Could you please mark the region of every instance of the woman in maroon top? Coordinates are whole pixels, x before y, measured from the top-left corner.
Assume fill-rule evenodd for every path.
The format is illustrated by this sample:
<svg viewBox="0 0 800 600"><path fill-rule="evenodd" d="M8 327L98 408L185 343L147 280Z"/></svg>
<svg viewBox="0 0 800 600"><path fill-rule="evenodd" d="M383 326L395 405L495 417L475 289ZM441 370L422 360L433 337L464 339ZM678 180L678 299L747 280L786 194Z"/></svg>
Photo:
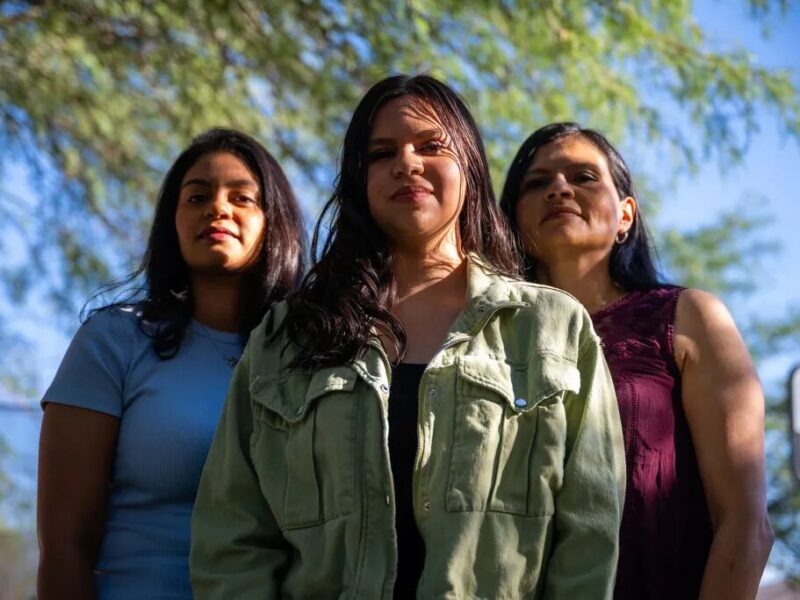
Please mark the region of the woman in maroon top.
<svg viewBox="0 0 800 600"><path fill-rule="evenodd" d="M660 284L627 164L603 135L571 123L557 123L536 130L521 147L510 168L500 203L526 251L528 278L570 291L586 307L604 344L607 361L615 383L625 438L628 473L615 597L619 599L753 599L774 538L766 512L764 473L764 398L748 352L727 309L715 296L699 290Z"/></svg>

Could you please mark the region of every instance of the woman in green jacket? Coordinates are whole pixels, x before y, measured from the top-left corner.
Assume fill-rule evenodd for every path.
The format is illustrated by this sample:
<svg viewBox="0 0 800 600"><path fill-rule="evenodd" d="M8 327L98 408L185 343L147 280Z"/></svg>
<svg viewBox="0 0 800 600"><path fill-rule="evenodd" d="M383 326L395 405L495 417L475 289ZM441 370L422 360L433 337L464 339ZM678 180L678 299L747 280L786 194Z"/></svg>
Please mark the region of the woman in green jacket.
<svg viewBox="0 0 800 600"><path fill-rule="evenodd" d="M430 76L394 76L375 84L357 107L345 137L339 179L315 232L314 248L329 214L330 233L314 266L296 294L274 307L255 331L235 372L226 406L205 467L194 512L191 570L197 598L609 598L613 586L624 480L622 438L613 387L588 315L572 297L555 289L518 281L518 259L494 198L481 139L467 107L450 88Z"/></svg>

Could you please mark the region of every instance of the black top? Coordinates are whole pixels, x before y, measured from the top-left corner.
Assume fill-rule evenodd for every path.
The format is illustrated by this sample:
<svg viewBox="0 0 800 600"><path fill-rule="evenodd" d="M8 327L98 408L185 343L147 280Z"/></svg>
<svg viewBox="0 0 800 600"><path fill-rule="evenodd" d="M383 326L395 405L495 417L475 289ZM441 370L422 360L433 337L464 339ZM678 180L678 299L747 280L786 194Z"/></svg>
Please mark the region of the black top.
<svg viewBox="0 0 800 600"><path fill-rule="evenodd" d="M417 421L419 384L426 365L402 363L394 367L389 400L389 451L396 498L396 524L398 552L397 578L393 596L397 600L406 600L415 598L417 585L423 569L425 554L424 543L417 528L413 512L412 486L413 472L417 449Z"/></svg>

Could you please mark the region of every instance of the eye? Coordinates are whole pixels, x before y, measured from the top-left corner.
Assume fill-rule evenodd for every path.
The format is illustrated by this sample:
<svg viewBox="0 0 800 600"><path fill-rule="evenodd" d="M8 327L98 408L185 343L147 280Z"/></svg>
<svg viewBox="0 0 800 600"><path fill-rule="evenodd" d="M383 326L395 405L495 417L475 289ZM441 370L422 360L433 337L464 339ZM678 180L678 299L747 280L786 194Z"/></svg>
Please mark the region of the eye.
<svg viewBox="0 0 800 600"><path fill-rule="evenodd" d="M234 196L234 200L239 203L244 204L252 204L257 202L256 198L250 195L246 194L238 194Z"/></svg>
<svg viewBox="0 0 800 600"><path fill-rule="evenodd" d="M379 148L369 152L367 157L369 162L373 162L383 160L390 158L393 154L393 150L386 148Z"/></svg>
<svg viewBox="0 0 800 600"><path fill-rule="evenodd" d="M202 203L206 198L204 195L200 194L192 194L187 197L186 202L190 204Z"/></svg>
<svg viewBox="0 0 800 600"><path fill-rule="evenodd" d="M528 179L524 181L522 187L522 192L527 191L539 189L543 187L547 184L547 179L542 177L534 177Z"/></svg>
<svg viewBox="0 0 800 600"><path fill-rule="evenodd" d="M418 151L423 153L430 154L434 154L438 153L444 149L445 145L441 142L437 140L431 140L424 143L418 147Z"/></svg>
<svg viewBox="0 0 800 600"><path fill-rule="evenodd" d="M597 176L589 171L584 171L577 173L574 179L578 183L585 183L590 182L597 181Z"/></svg>

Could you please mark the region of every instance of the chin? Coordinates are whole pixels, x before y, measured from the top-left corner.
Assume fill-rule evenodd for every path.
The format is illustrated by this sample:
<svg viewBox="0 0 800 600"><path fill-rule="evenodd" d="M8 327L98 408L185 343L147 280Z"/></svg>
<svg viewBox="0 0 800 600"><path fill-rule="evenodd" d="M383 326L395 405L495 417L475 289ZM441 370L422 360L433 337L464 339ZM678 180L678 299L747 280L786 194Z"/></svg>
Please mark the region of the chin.
<svg viewBox="0 0 800 600"><path fill-rule="evenodd" d="M191 272L195 275L210 277L233 277L241 275L244 269L241 265L228 261L219 260L221 261L205 261L202 263L190 265Z"/></svg>
<svg viewBox="0 0 800 600"><path fill-rule="evenodd" d="M556 236L549 235L543 236L536 240L535 247L525 247L526 254L540 261L546 261L555 257L562 256L566 253L572 254L583 246L580 241L569 236L562 235Z"/></svg>

